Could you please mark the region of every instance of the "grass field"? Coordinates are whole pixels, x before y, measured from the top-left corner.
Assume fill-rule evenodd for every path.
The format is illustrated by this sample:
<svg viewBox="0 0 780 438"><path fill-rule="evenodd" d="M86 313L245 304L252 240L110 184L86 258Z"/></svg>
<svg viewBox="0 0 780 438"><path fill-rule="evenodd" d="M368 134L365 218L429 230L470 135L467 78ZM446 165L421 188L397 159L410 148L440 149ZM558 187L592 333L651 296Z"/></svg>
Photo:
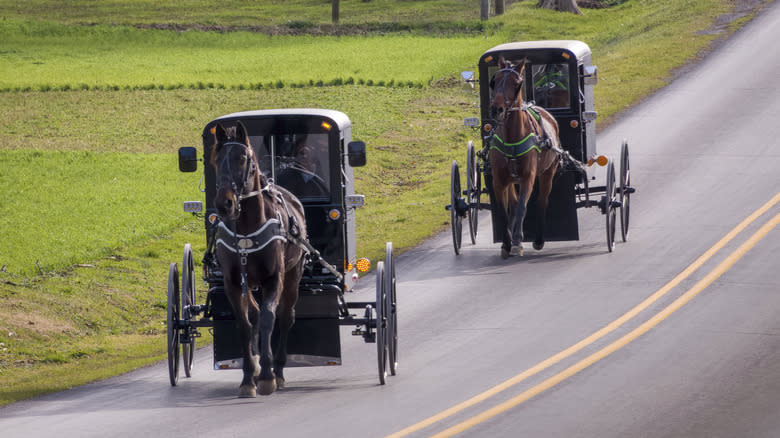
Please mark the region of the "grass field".
<svg viewBox="0 0 780 438"><path fill-rule="evenodd" d="M389 239L402 251L447 225L448 163L454 158L461 160L473 132L461 126L463 117L475 115L474 96L454 80L459 70L472 69L481 52L497 43L514 40L576 38L590 43L601 75L595 102L603 121L665 84L677 68L694 58L715 36L698 34L731 6L729 0L631 0L580 16L537 10L530 1L511 4L506 14L484 25L474 18L476 1L343 1L340 26L329 25L329 10L319 1L222 2L218 11L205 0L171 2L158 7L146 0L62 2L0 0L0 184L7 188L3 204L0 247L0 404L115 374L162 357L167 264L180 259L183 243L193 242L196 253L203 251L202 223L181 212L181 202L198 198L199 175L178 173L174 153L180 146L199 146L202 126L215 117L239 110L284 107L325 107L344 111L354 122L353 136L369 144L369 164L356 172L356 190L366 195L368 205L358 212L358 253L377 259Z"/></svg>

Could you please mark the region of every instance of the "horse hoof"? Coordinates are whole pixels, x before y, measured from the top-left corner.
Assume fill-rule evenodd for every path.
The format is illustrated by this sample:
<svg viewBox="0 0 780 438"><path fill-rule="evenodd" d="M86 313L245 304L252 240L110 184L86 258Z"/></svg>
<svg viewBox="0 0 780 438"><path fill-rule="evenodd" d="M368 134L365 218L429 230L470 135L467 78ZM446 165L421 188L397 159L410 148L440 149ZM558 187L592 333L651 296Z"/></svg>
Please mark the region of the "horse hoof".
<svg viewBox="0 0 780 438"><path fill-rule="evenodd" d="M263 380L259 381L258 386L258 390L259 394L264 396L272 394L277 388L276 378L269 380Z"/></svg>
<svg viewBox="0 0 780 438"><path fill-rule="evenodd" d="M543 249L545 242L541 241L543 242L535 242L534 241L533 246L535 250L539 250Z"/></svg>
<svg viewBox="0 0 780 438"><path fill-rule="evenodd" d="M248 385L241 385L240 387L239 394L239 398L255 398L257 395L256 389L254 386Z"/></svg>
<svg viewBox="0 0 780 438"><path fill-rule="evenodd" d="M501 248L501 258L504 259L508 259L510 256L510 251L504 248Z"/></svg>
<svg viewBox="0 0 780 438"><path fill-rule="evenodd" d="M282 377L276 377L276 385L277 389L283 389L285 386L285 379Z"/></svg>
<svg viewBox="0 0 780 438"><path fill-rule="evenodd" d="M523 256L523 247L520 245L513 245L510 251L510 255L513 256Z"/></svg>

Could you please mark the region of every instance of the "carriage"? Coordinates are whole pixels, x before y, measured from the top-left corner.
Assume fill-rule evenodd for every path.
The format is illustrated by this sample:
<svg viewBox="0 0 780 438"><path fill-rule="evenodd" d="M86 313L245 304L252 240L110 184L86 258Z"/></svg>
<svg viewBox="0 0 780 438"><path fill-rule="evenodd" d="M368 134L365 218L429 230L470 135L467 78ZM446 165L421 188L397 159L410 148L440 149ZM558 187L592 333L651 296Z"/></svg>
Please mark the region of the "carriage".
<svg viewBox="0 0 780 438"><path fill-rule="evenodd" d="M478 62L478 80L470 70L460 75L472 89L477 85L481 120L475 117L465 118L465 125L480 133L481 142L468 141L467 148L465 184L462 188L458 161L454 160L451 167L451 203L445 207L450 211L454 249L457 256L461 249L463 221L467 221L472 244L476 243L479 210L490 209L493 226L493 243L501 242L505 232L500 226L503 212L494 189L495 170L488 158L491 149L495 149L499 121L496 115L494 98L499 92L496 77L501 72L508 71L518 77L517 99L524 104L508 111L531 112L545 111L556 120L560 147L541 145L538 150L553 149L557 157L557 167L547 199L546 210L539 207L539 184L535 185L528 201L522 228L523 241L566 241L579 239L577 209L595 207L605 215L607 248L610 253L615 248L616 218L620 218L621 238L625 242L628 236L630 197L634 191L630 179L628 143L624 140L621 146L616 180L614 161L596 152L595 118L593 88L597 81L597 67L591 64L591 52L587 44L579 41L534 41L501 44L484 52ZM605 185L592 185L596 165L607 167ZM515 63L522 63L524 69L509 70ZM488 195L489 203L482 202L482 194ZM543 232L539 232L541 220Z"/></svg>
<svg viewBox="0 0 780 438"><path fill-rule="evenodd" d="M356 257L355 210L364 204L364 197L354 193L352 168L365 165L366 149L364 142L351 140L351 120L342 112L322 109L283 109L240 112L219 117L206 125L203 132L203 172L202 189L205 194L205 210L202 201L184 202L184 210L204 219L206 247L202 260L202 277L207 287L205 302L198 303L192 246L186 243L181 266L171 262L169 269L167 315L168 365L171 385L177 386L181 366L187 378L191 376L196 342L204 328L213 334L213 366L214 370L245 369L237 321L226 292L223 269L217 257L217 249L225 238L225 223L214 205L219 185L217 170L209 161L214 159L215 129L241 126L248 135L246 144L253 150L262 172L272 183L263 190L275 185L285 188L301 201L305 217L307 239L298 242L307 255L302 260L303 269L298 286L298 299L294 309L294 322L287 338L286 366L328 366L341 364L340 326L353 326L352 335L361 336L365 342L377 344L379 384L385 384L386 376L396 374L397 351L396 285L392 243L388 242L385 249L385 260L376 264L376 300L364 302L347 302L344 294L353 291L360 273L370 270L370 260ZM185 147L178 150L179 167L182 172L196 172L199 159L196 147ZM242 262L253 252L251 239L238 239L236 248L246 248ZM249 290L256 302L261 303L263 290ZM278 318L271 343L279 348Z"/></svg>

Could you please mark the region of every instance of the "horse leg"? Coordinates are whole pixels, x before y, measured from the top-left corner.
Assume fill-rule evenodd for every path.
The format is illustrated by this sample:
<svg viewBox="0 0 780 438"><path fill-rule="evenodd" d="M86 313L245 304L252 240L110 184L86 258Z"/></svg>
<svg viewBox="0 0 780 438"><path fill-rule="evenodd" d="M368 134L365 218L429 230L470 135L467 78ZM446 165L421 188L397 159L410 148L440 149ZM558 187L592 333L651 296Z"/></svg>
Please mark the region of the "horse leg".
<svg viewBox="0 0 780 438"><path fill-rule="evenodd" d="M273 361L273 356L271 344L271 339L276 317L276 313L279 300L281 285L281 274L279 274L263 285L263 297L258 320L260 344L260 374L256 379L258 391L261 395L269 395L277 389L276 381L272 367Z"/></svg>
<svg viewBox="0 0 780 438"><path fill-rule="evenodd" d="M280 331L279 336L279 344L275 350L274 359L274 372L278 390L285 387L284 369L287 359L287 343L289 331L293 325L295 320L295 311L294 307L298 298L298 287L303 266L301 262L296 268L290 271L285 274L285 286L277 309L278 327Z"/></svg>
<svg viewBox="0 0 780 438"><path fill-rule="evenodd" d="M523 250L522 243L524 238L523 231L523 225L527 210L527 203L533 189L533 178L529 178L527 175L523 177L518 185L519 191L517 202L515 206L514 215L514 221L512 225L512 255L523 256Z"/></svg>
<svg viewBox="0 0 780 438"><path fill-rule="evenodd" d="M549 196L552 188L553 178L556 170L554 169L548 169L539 176L539 188L538 197L539 217L537 223L536 235L533 244L534 249L540 250L544 247L545 241L545 231L546 213L549 203Z"/></svg>
<svg viewBox="0 0 780 438"><path fill-rule="evenodd" d="M241 287L227 286L231 284L227 278L225 284L226 293L233 309L233 314L237 321L239 330L239 338L242 351L243 363L243 378L239 390L239 398L251 398L256 397L256 388L255 379L260 373L259 358L256 354L256 347L257 335L256 326L252 323L256 318L257 310L253 303L249 297L242 297Z"/></svg>
<svg viewBox="0 0 780 438"><path fill-rule="evenodd" d="M510 204L512 197L509 193L514 191L513 186L510 184L503 186L499 184L494 179L494 185L493 190L496 195L496 199L498 202L500 223L496 224L502 231L501 258L506 259L510 257L511 243L511 220L512 218Z"/></svg>

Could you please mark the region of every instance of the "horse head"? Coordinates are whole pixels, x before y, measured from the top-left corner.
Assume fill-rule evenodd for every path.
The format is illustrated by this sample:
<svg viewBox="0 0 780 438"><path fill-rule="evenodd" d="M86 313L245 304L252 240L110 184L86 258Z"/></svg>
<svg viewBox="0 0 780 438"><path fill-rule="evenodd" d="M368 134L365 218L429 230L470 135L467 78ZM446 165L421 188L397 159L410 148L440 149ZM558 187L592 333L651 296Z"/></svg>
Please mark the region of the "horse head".
<svg viewBox="0 0 780 438"><path fill-rule="evenodd" d="M491 117L497 120L504 120L509 110L521 108L522 102L522 87L524 79L525 60L521 61L519 65L514 65L508 61L504 57L500 57L498 61L499 70L494 75L490 83L493 92L489 108Z"/></svg>
<svg viewBox="0 0 780 438"><path fill-rule="evenodd" d="M210 163L216 169L216 186L215 207L222 218L232 220L237 219L241 211L241 201L247 198L257 196L264 180L244 126L239 120L231 135L221 124L217 124L212 130L215 136L215 144L212 151Z"/></svg>

